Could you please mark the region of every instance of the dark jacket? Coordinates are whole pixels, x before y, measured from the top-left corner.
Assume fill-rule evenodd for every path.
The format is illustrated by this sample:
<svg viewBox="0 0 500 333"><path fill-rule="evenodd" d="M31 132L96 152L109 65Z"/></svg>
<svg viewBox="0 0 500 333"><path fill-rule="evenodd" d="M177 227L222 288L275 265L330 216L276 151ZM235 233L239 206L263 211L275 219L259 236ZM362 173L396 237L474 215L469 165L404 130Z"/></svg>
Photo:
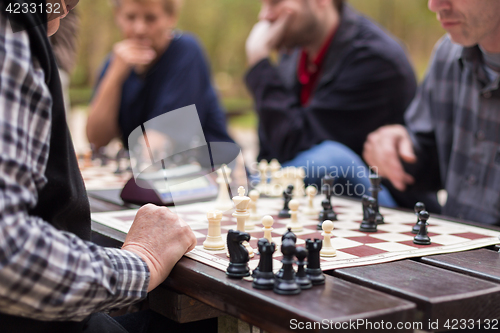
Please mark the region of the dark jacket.
<svg viewBox="0 0 500 333"><path fill-rule="evenodd" d="M346 5L342 11L340 25L331 43L324 61L318 84L312 95L308 106L300 106L300 84L297 77L297 72L300 50L283 55L278 67L272 65L268 59L263 60L250 69L246 77L246 83L254 98L256 108L259 118L260 159L276 158L281 162L289 161L299 153L325 140L333 140L344 144L360 155L367 135L382 125L403 123L403 113L413 98L416 90L416 81L413 70L401 45L378 26Z"/></svg>
<svg viewBox="0 0 500 333"><path fill-rule="evenodd" d="M45 82L50 91L53 103L51 117L51 132L49 158L47 164L45 175L48 183L38 192L38 201L36 207L29 211L30 215L37 216L50 223L58 229L71 232L85 240L90 240L90 210L87 196L76 158L66 121L61 86L55 58L47 37L46 18L39 14L26 13L18 16L10 16L11 24L16 20L17 29L26 30L29 36L31 53L41 63L45 76ZM84 322L46 322L4 314L0 312L0 332L78 332L82 330ZM4 9L7 1L2 1L0 8ZM18 0L20 4L26 0ZM17 0L10 0L11 4ZM16 27L12 28L16 31Z"/></svg>

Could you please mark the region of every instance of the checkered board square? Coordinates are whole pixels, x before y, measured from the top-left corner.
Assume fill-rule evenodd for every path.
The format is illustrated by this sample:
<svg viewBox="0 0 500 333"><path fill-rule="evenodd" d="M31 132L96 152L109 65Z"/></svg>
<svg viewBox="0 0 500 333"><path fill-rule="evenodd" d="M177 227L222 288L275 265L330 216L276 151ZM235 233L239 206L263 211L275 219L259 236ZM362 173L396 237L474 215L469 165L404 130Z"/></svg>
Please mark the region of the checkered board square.
<svg viewBox="0 0 500 333"><path fill-rule="evenodd" d="M321 269L326 270L381 263L413 257L417 257L468 250L492 245L500 243L499 232L431 217L428 229L432 244L425 246L413 244L412 227L417 221L415 214L393 210L381 207L380 211L385 216L385 224L379 225L376 233L359 232L359 228L362 218L362 208L360 202L334 197L332 201L339 220L334 222L332 245L338 250L335 257L321 257ZM216 251L205 250L202 245L208 231L208 222L205 214L215 206L214 202L206 202L175 207L171 209L190 225L198 240L196 248L185 256L225 271L229 263L226 250ZM274 217L272 236L278 250L273 257L274 271L280 270L282 256L280 251L281 237L286 231L290 219L277 218L278 213L283 205L282 199L260 198L257 205L259 215L270 215ZM127 233L136 214L136 210L123 211L91 214L93 221ZM297 246L304 246L306 238L322 238L321 231L316 229L318 222L317 217L303 215L299 208L299 220L303 226L303 231L297 233ZM224 213L221 223L222 235L225 239L228 229L236 229L236 220L231 215L234 210ZM263 236L262 224L257 220L254 229L248 231L251 236L250 246L257 251L257 240ZM251 269L256 268L260 257L256 255L248 262ZM319 209L322 198L318 196L315 200L315 206ZM301 208L307 205L305 198L301 200Z"/></svg>
<svg viewBox="0 0 500 333"><path fill-rule="evenodd" d="M125 170L119 173L114 173L117 169L117 163L114 161L109 161L106 165L102 166L100 165L100 161L96 160L91 162L96 165L84 167L83 164L80 168L81 173L87 190L99 190L122 189L127 181L131 178L132 174L131 172ZM122 169L127 167L122 165Z"/></svg>

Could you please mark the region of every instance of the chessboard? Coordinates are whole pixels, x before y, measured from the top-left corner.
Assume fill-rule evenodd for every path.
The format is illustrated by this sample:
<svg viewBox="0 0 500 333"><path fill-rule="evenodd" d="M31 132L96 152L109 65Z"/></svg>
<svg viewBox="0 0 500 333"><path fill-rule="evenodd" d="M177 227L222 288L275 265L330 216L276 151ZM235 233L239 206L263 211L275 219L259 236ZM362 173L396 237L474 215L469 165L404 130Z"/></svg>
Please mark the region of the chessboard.
<svg viewBox="0 0 500 333"><path fill-rule="evenodd" d="M117 166L117 161L108 161L105 165L101 165L100 161L93 161L88 165L84 166L82 162L80 169L87 191L99 190L122 189L127 181L132 177L132 172L128 171L123 168L116 174Z"/></svg>
<svg viewBox="0 0 500 333"><path fill-rule="evenodd" d="M408 258L462 251L499 244L499 232L432 217L428 220L428 234L431 239L431 245L417 245L412 242L415 235L410 232L418 219L414 213L401 211L380 207L380 211L385 218L385 224L378 225L378 231L373 233L358 231L362 218L362 207L361 202L333 196L331 200L339 221L335 221L331 241L337 252L336 257L321 257L321 269L325 270L382 263ZM173 207L171 209L190 225L197 238L197 247L185 256L221 270L225 271L229 263L226 250L214 251L205 250L202 245L208 232L207 212L214 209L214 201ZM260 198L257 203L258 215L271 215L274 219L272 237L278 249L273 256L273 268L276 272L281 266L282 255L279 249L281 237L287 230L288 218L278 218L278 213L283 205L283 200L272 198ZM128 232L138 210L125 210L116 212L92 213L92 220L124 233ZM322 231L317 229L318 220L314 216L310 217L301 214L299 209L299 220L303 226L303 231L295 233L297 237L297 246L304 246L306 238L323 239ZM228 230L236 228L236 219L230 215L235 209L224 213L221 223L222 236L225 240ZM263 237L262 224L256 220L254 230L247 231L251 236L250 244L256 252L258 239ZM259 256L255 255L249 262L249 267L253 270L258 266ZM323 196L317 196L314 200L315 207L319 207ZM306 198L301 200L301 207L307 207Z"/></svg>

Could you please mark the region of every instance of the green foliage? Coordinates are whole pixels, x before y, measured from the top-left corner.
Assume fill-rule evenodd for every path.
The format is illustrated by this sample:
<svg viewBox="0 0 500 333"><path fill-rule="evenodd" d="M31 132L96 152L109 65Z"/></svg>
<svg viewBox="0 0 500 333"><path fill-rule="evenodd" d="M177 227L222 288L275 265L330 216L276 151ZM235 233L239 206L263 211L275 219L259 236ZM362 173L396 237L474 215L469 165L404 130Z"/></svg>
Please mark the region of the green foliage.
<svg viewBox="0 0 500 333"><path fill-rule="evenodd" d="M243 77L246 70L245 41L253 25L257 20L260 4L259 0L184 0L178 27L183 30L197 35L203 46L210 61L213 74L221 96L227 101L244 100L244 106L234 106L229 101L228 110L252 108L251 103L243 82ZM426 8L426 0L349 0L350 5L375 20L403 42L407 49L419 77L422 78L434 44L444 33L432 13ZM80 48L77 68L73 75L72 85L87 89L93 85L100 66L114 43L120 39L120 34L115 25L111 6L108 1L96 0L83 0L78 6L82 22L80 37L79 36Z"/></svg>

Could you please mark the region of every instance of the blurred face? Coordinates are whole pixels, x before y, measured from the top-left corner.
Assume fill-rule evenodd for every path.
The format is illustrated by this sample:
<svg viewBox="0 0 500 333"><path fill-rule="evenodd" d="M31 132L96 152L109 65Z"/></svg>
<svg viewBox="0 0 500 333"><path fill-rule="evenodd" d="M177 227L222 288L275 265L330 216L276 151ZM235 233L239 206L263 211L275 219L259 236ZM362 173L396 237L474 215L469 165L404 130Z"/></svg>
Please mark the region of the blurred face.
<svg viewBox="0 0 500 333"><path fill-rule="evenodd" d="M306 45L310 43L314 40L314 31L317 31L317 27L319 24L314 5L314 0L262 0L262 6L259 15L259 20L266 20L272 23L287 11L289 12L291 16L282 41L282 46L289 48Z"/></svg>
<svg viewBox="0 0 500 333"><path fill-rule="evenodd" d="M128 0L124 0L119 8L116 9L115 16L119 27L125 39L133 39L146 42L154 48L158 50L164 45L176 24L177 19L164 10L162 4L158 2L138 3Z"/></svg>
<svg viewBox="0 0 500 333"><path fill-rule="evenodd" d="M452 40L457 43L467 47L480 44L500 44L500 0L429 0L428 5L429 9L437 14L437 18L441 23L443 27L449 34Z"/></svg>
<svg viewBox="0 0 500 333"><path fill-rule="evenodd" d="M59 28L60 24L60 20L66 16L70 10L74 8L78 2L78 0L48 0L47 2L50 6L52 13L47 13L47 35L51 36L56 33Z"/></svg>

